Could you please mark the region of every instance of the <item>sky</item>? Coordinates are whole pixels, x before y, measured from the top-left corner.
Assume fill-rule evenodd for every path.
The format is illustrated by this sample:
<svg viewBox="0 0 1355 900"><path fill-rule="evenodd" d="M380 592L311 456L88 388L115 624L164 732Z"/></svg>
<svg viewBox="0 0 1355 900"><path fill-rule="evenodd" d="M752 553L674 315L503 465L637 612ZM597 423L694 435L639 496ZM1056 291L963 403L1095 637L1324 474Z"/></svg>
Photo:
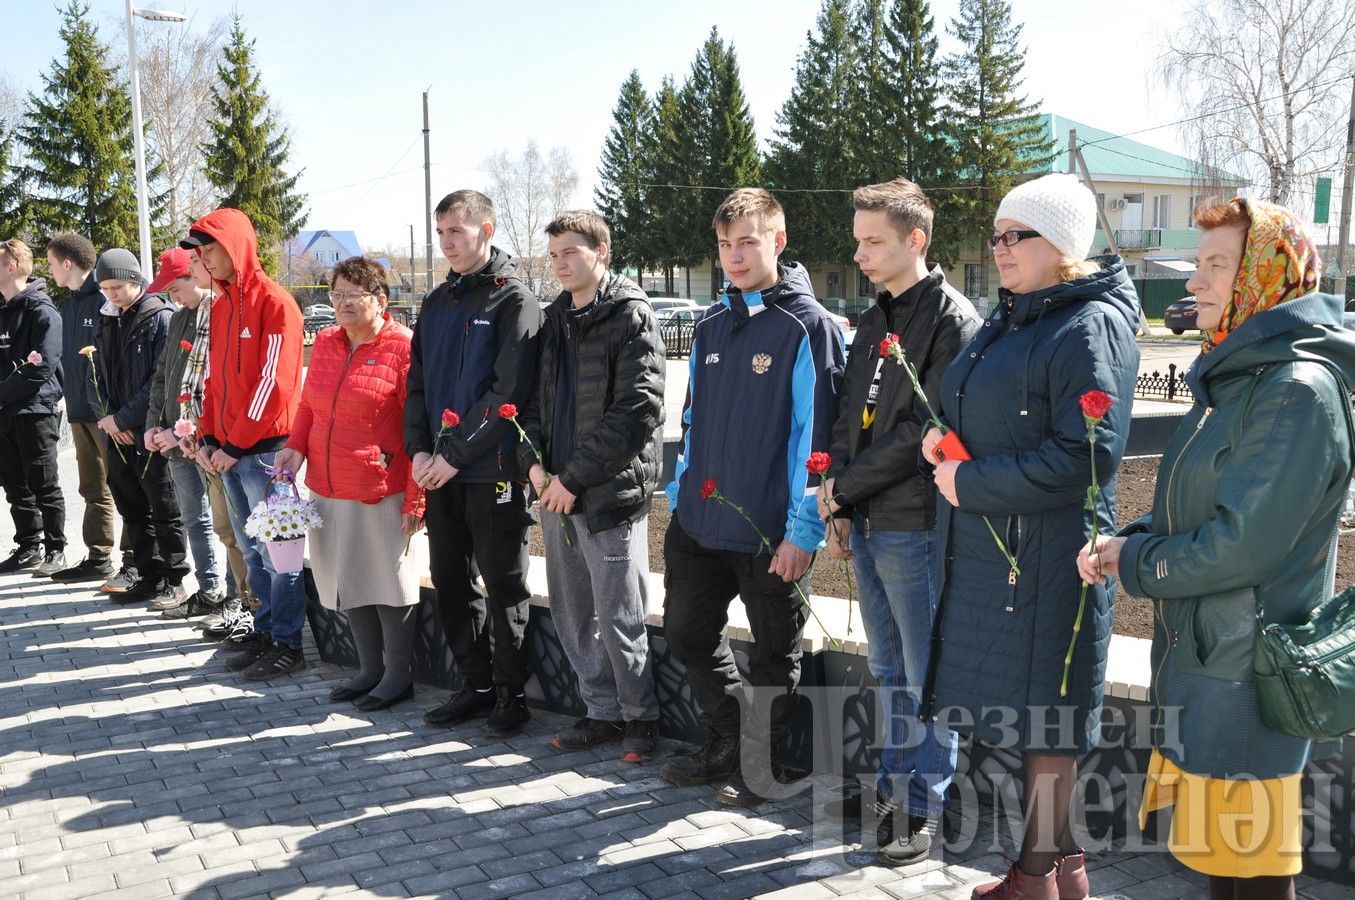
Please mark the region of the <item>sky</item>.
<svg viewBox="0 0 1355 900"><path fill-rule="evenodd" d="M292 163L304 170L299 186L309 197L308 229L352 230L366 249L408 248L410 224L423 253L424 207L421 93L429 89L432 202L454 189L487 187L484 159L499 150L519 155L529 139L567 148L581 179L574 205L591 206L599 155L621 84L633 67L652 93L667 74L680 84L712 25L734 45L752 115L764 145L774 135L776 116L793 86L796 61L818 14L819 0L596 0L584 4L551 0L503 0L499 3L329 0L142 0L137 4L188 13L191 23L160 28L204 27L235 9L254 42L263 85L292 133ZM1184 23L1180 0L1013 0L1013 18L1024 25L1026 92L1042 109L1118 133L1168 123L1186 115L1152 76L1161 36ZM20 91L40 90L40 75L62 51L57 0L9 0L6 13L8 40L0 71ZM122 51L126 38L123 0L87 0L103 40ZM958 0L931 0L944 55L951 45L945 31ZM1136 139L1180 152L1177 130L1164 127Z"/></svg>

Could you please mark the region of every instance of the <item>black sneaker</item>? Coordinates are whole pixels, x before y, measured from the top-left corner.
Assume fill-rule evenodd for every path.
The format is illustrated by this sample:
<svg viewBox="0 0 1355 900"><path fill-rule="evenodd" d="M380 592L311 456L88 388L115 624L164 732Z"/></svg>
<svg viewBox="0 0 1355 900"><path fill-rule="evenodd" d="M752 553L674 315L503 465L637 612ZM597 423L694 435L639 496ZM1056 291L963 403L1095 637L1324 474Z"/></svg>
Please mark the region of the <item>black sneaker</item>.
<svg viewBox="0 0 1355 900"><path fill-rule="evenodd" d="M859 783L848 782L844 784L842 798L825 803L821 809L824 815L830 820L841 823L861 823L863 815L863 792ZM899 805L877 789L874 792L871 808L872 818L880 821L892 817L893 813L899 809Z"/></svg>
<svg viewBox="0 0 1355 900"><path fill-rule="evenodd" d="M232 654L226 661L226 668L231 671L242 671L250 667L265 653L273 646L272 641L266 636L260 633L254 632L248 638L229 648Z"/></svg>
<svg viewBox="0 0 1355 900"><path fill-rule="evenodd" d="M658 740L658 721L627 721L621 745L622 754L620 759L624 762L639 764L647 763L656 756Z"/></svg>
<svg viewBox="0 0 1355 900"><path fill-rule="evenodd" d="M136 581L132 586L122 593L115 593L111 598L114 603L129 605L139 603L148 603L153 599L159 596L164 586L164 582L160 578L144 577Z"/></svg>
<svg viewBox="0 0 1355 900"><path fill-rule="evenodd" d="M243 610L241 602L238 597L228 597L214 610L206 614L197 625L207 637L218 639L225 636L230 630L228 623L233 619L239 616Z"/></svg>
<svg viewBox="0 0 1355 900"><path fill-rule="evenodd" d="M165 619L184 619L218 613L221 609L223 604L219 592L199 590L187 598L179 605L163 612L161 617Z"/></svg>
<svg viewBox="0 0 1355 900"><path fill-rule="evenodd" d="M737 736L720 736L689 754L675 757L664 764L660 771L660 778L675 786L703 785L727 779L739 769L739 740Z"/></svg>
<svg viewBox="0 0 1355 900"><path fill-rule="evenodd" d="M172 585L166 582L162 582L157 591L149 598L148 607L151 611L163 612L185 604L188 598L186 590L182 585Z"/></svg>
<svg viewBox="0 0 1355 900"><path fill-rule="evenodd" d="M495 704L495 695L493 689L477 690L467 686L452 695L442 704L426 712L423 717L426 724L443 727L448 727L470 718L488 715Z"/></svg>
<svg viewBox="0 0 1355 900"><path fill-rule="evenodd" d="M119 594L127 592L141 579L134 565L123 565L114 575L106 580L100 589L102 593Z"/></svg>
<svg viewBox="0 0 1355 900"><path fill-rule="evenodd" d="M625 722L613 720L599 720L585 717L578 720L571 726L551 738L550 745L558 750L571 751L586 749L604 743L622 740L624 734Z"/></svg>
<svg viewBox="0 0 1355 900"><path fill-rule="evenodd" d="M526 703L525 694L519 689L499 688L497 701L487 720L484 730L486 735L493 737L507 737L518 733L532 717Z"/></svg>
<svg viewBox="0 0 1355 900"><path fill-rule="evenodd" d="M253 613L247 610L242 610L240 614L229 620L229 629L221 639L221 648L227 652L234 652L249 643L255 634Z"/></svg>
<svg viewBox="0 0 1355 900"><path fill-rule="evenodd" d="M717 791L715 799L720 805L744 808L751 808L769 799L768 793L776 793L773 789L775 784L784 784L802 777L808 774L773 761L769 769L759 769L751 779L745 778L741 769L730 776L728 782Z"/></svg>
<svg viewBox="0 0 1355 900"><path fill-rule="evenodd" d="M67 568L67 563L63 550L48 550L41 563L34 568L34 577L49 577Z"/></svg>
<svg viewBox="0 0 1355 900"><path fill-rule="evenodd" d="M918 817L910 814L907 818L907 833L888 843L880 849L876 856L877 862L885 866L896 867L911 865L928 859L932 848L932 835L935 831L935 825L925 817Z"/></svg>
<svg viewBox="0 0 1355 900"><path fill-rule="evenodd" d="M265 681L305 669L307 665L307 661L302 650L275 643L271 648L261 654L255 662L243 670L244 679L251 681Z"/></svg>
<svg viewBox="0 0 1355 900"><path fill-rule="evenodd" d="M19 548L12 552L10 556L0 562L0 574L7 574L36 567L43 561L43 554L38 548Z"/></svg>
<svg viewBox="0 0 1355 900"><path fill-rule="evenodd" d="M114 574L114 569L111 561L107 558L86 557L80 563L53 573L50 577L55 582L69 583L98 580L103 581Z"/></svg>

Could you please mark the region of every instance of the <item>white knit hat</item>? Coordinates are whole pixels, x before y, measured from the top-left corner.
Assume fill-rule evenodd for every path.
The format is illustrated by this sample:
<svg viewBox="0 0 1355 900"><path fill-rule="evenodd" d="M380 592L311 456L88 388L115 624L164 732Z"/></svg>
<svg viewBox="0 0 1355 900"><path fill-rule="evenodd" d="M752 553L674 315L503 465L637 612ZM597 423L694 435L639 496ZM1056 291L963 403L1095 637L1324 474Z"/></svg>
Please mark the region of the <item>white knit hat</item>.
<svg viewBox="0 0 1355 900"><path fill-rule="evenodd" d="M1018 222L1038 232L1067 257L1077 260L1086 259L1092 247L1097 226L1096 197L1072 174L1049 174L1014 187L1001 201L994 220L1006 219Z"/></svg>

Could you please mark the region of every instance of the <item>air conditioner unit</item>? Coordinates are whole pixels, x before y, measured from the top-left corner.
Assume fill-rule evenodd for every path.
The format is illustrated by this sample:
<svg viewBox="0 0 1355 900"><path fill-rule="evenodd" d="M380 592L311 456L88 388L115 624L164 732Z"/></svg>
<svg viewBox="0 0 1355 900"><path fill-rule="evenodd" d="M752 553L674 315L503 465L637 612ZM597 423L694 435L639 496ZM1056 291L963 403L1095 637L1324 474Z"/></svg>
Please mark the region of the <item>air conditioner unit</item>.
<svg viewBox="0 0 1355 900"><path fill-rule="evenodd" d="M1123 210L1127 207L1127 201L1122 198L1118 198L1109 202L1109 209L1118 211Z"/></svg>

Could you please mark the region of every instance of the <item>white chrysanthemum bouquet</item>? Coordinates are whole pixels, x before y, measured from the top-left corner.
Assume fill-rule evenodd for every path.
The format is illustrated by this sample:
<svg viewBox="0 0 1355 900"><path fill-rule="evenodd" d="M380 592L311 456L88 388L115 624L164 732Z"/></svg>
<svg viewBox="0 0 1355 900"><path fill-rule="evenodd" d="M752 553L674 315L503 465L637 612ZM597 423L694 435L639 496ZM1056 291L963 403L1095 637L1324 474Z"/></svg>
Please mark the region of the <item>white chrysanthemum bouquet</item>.
<svg viewBox="0 0 1355 900"><path fill-rule="evenodd" d="M294 490L291 494L270 497L257 503L244 524L247 535L266 542L275 570L279 572L297 572L301 571L304 552L304 539L306 532L322 527L323 523L314 503L301 498Z"/></svg>

